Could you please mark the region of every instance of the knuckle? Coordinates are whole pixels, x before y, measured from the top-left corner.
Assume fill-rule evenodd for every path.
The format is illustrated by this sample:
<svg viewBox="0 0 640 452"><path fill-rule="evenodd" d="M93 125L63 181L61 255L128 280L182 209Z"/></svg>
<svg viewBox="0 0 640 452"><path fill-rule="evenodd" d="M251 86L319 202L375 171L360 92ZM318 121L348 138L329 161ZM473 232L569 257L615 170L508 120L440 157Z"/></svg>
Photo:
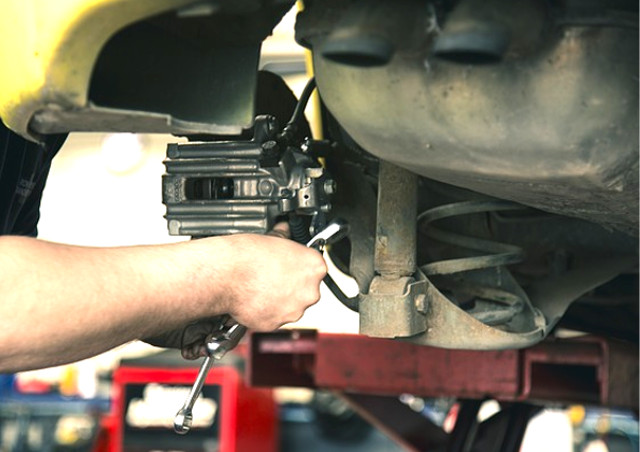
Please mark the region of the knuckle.
<svg viewBox="0 0 640 452"><path fill-rule="evenodd" d="M297 321L301 319L304 314L304 310L298 310L294 312L291 312L288 316L287 324L288 323L292 323Z"/></svg>
<svg viewBox="0 0 640 452"><path fill-rule="evenodd" d="M320 294L319 290L313 290L315 291L310 291L306 298L306 303L304 304L308 307L316 303L320 300Z"/></svg>

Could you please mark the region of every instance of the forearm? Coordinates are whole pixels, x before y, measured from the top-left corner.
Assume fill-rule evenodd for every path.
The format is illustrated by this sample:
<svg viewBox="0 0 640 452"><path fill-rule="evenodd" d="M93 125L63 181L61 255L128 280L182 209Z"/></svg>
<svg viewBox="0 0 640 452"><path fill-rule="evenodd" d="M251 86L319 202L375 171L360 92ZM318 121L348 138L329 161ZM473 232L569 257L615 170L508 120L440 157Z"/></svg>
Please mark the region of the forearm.
<svg viewBox="0 0 640 452"><path fill-rule="evenodd" d="M222 256L229 254L224 240L214 242L205 256L202 250L187 243L170 245L117 248L90 248L61 245L28 238L0 236L0 371L50 366L85 358L130 341L183 325L200 317L223 313L226 309L223 285L217 293L210 282L228 280L223 266L214 264L227 259L216 259L216 247Z"/></svg>

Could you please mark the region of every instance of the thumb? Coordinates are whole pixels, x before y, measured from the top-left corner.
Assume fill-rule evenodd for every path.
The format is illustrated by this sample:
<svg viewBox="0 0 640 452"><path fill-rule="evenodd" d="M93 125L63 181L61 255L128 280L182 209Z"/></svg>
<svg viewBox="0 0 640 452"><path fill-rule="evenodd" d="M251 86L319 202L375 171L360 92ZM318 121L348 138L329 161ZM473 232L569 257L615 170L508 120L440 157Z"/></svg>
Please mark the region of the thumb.
<svg viewBox="0 0 640 452"><path fill-rule="evenodd" d="M268 234L269 235L278 237L286 239L290 239L290 229L288 223L284 222L281 222L276 224L273 228Z"/></svg>

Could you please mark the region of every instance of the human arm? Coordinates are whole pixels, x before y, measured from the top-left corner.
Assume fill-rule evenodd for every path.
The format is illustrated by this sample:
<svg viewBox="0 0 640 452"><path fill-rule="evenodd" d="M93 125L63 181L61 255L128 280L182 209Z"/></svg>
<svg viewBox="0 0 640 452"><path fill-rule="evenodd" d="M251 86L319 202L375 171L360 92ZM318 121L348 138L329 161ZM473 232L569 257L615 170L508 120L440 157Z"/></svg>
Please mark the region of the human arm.
<svg viewBox="0 0 640 452"><path fill-rule="evenodd" d="M320 282L327 269L319 253L282 238L241 234L165 245L113 248L78 247L13 236L0 237L0 370L4 372L56 365L86 358L132 340L152 336L184 325L197 319L227 313L240 323L257 330L271 330L300 317L306 308L318 300Z"/></svg>

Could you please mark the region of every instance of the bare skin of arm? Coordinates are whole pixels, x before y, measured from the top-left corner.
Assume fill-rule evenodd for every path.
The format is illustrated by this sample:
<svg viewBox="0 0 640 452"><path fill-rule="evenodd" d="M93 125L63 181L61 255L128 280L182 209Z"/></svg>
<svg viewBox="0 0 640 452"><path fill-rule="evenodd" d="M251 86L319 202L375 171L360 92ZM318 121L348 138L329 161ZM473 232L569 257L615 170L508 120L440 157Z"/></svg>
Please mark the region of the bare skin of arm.
<svg viewBox="0 0 640 452"><path fill-rule="evenodd" d="M283 238L247 234L211 238L166 245L113 248L78 247L13 236L0 237L0 373L58 365L86 358L133 340L152 336L202 318L227 313L239 322L255 330L268 331L300 318L306 309L319 299L319 284L327 270L321 254Z"/></svg>

